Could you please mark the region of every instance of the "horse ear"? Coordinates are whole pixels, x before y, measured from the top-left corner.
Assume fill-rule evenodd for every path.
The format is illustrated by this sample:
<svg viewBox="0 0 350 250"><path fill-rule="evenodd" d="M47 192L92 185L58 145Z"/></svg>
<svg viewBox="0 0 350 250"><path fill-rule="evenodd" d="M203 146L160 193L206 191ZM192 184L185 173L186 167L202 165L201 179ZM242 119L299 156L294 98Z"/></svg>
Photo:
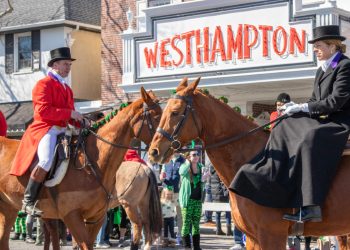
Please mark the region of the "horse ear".
<svg viewBox="0 0 350 250"><path fill-rule="evenodd" d="M141 91L141 96L143 100L144 103L149 104L153 102L151 97L150 96L146 91L143 86L142 88L141 86L140 93Z"/></svg>
<svg viewBox="0 0 350 250"><path fill-rule="evenodd" d="M179 84L176 90L176 92L178 92L186 88L188 85L187 83L188 79L186 76L185 78L183 78L181 82Z"/></svg>
<svg viewBox="0 0 350 250"><path fill-rule="evenodd" d="M155 94L151 89L149 92L148 90L148 95L150 96L153 101L153 102L158 103L159 103L159 100Z"/></svg>
<svg viewBox="0 0 350 250"><path fill-rule="evenodd" d="M200 81L201 77L198 77L197 79L188 86L185 92L186 92L186 95L193 94L194 91L197 87Z"/></svg>

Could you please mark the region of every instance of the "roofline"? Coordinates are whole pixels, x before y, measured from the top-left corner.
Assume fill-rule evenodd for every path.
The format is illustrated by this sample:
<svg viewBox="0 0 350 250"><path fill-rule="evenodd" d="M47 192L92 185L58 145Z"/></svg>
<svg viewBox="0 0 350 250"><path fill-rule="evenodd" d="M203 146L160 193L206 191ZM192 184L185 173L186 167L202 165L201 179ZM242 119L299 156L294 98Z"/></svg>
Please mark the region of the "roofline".
<svg viewBox="0 0 350 250"><path fill-rule="evenodd" d="M41 28L54 26L61 25L75 26L78 29L85 29L97 32L101 32L101 26L93 25L79 22L75 21L62 19L57 19L59 20L48 21L35 23L20 25L11 26L3 27L0 28L0 32L7 32L20 30Z"/></svg>

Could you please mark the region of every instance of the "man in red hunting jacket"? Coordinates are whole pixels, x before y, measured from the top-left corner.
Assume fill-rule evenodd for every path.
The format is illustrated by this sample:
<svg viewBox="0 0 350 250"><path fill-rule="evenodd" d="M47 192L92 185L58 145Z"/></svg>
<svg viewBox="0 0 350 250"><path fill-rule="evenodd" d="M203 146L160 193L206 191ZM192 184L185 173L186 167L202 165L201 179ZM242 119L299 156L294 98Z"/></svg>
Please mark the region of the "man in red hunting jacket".
<svg viewBox="0 0 350 250"><path fill-rule="evenodd" d="M32 91L32 97L34 112L34 121L28 128L24 134L13 162L10 174L20 176L26 173L36 156L38 159L38 163L31 173L29 181L25 190L22 210L29 214L40 216L42 212L38 209L34 207L39 191L52 164L54 150L57 139L57 135L64 132L68 123L78 125L77 121L83 120L83 116L78 112L74 110L74 102L72 90L66 82L65 79L70 73L72 63L75 59L71 58L70 49L66 47L62 47L50 51L51 59L48 64L51 69L46 77L38 81Z"/></svg>

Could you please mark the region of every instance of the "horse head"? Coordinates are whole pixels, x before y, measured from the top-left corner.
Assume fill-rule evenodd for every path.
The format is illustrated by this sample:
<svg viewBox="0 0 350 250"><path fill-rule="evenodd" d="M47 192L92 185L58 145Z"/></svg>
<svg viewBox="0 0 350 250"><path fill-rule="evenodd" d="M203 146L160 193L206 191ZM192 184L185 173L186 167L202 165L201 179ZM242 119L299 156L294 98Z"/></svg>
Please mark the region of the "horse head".
<svg viewBox="0 0 350 250"><path fill-rule="evenodd" d="M194 82L187 84L187 78L184 78L177 87L176 91L176 95L170 98L164 110L160 120L159 126L150 146L149 153L149 158L153 161L163 163L169 161L173 153L191 140L199 137L202 130L202 124L200 120L194 112L193 107L194 96L202 94L196 89L201 78L197 78Z"/></svg>
<svg viewBox="0 0 350 250"><path fill-rule="evenodd" d="M151 141L153 136L154 136L157 125L158 126L160 118L162 114L162 110L159 104L159 101L152 91L147 92L142 86L141 89L141 99L135 102L134 113L135 114L132 118L130 124L134 137L142 141L148 145Z"/></svg>

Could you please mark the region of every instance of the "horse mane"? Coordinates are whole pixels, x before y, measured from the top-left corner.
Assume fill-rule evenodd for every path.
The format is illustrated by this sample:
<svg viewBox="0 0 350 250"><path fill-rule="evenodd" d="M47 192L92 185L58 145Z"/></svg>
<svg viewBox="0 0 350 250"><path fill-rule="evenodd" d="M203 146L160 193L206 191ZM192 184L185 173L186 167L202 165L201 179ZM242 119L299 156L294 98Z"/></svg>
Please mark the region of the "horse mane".
<svg viewBox="0 0 350 250"><path fill-rule="evenodd" d="M128 107L133 107L133 111L135 111L135 107L132 106L139 106L137 105L131 105L134 103L138 102L142 103L142 100L138 100L134 102L132 102L122 103L117 110L112 110L110 113L99 119L91 126L90 125L90 129L93 129L95 132L106 124L110 122L116 116L122 111L123 111Z"/></svg>
<svg viewBox="0 0 350 250"><path fill-rule="evenodd" d="M200 95L206 97L207 97L213 101L218 105L228 112L234 116L237 116L238 119L243 121L247 121L249 125L256 127L257 127L257 124L249 119L248 119L243 115L233 109L232 107L225 103L221 101L217 98L209 93L205 93L201 90L200 89L196 89L194 92L194 95Z"/></svg>

